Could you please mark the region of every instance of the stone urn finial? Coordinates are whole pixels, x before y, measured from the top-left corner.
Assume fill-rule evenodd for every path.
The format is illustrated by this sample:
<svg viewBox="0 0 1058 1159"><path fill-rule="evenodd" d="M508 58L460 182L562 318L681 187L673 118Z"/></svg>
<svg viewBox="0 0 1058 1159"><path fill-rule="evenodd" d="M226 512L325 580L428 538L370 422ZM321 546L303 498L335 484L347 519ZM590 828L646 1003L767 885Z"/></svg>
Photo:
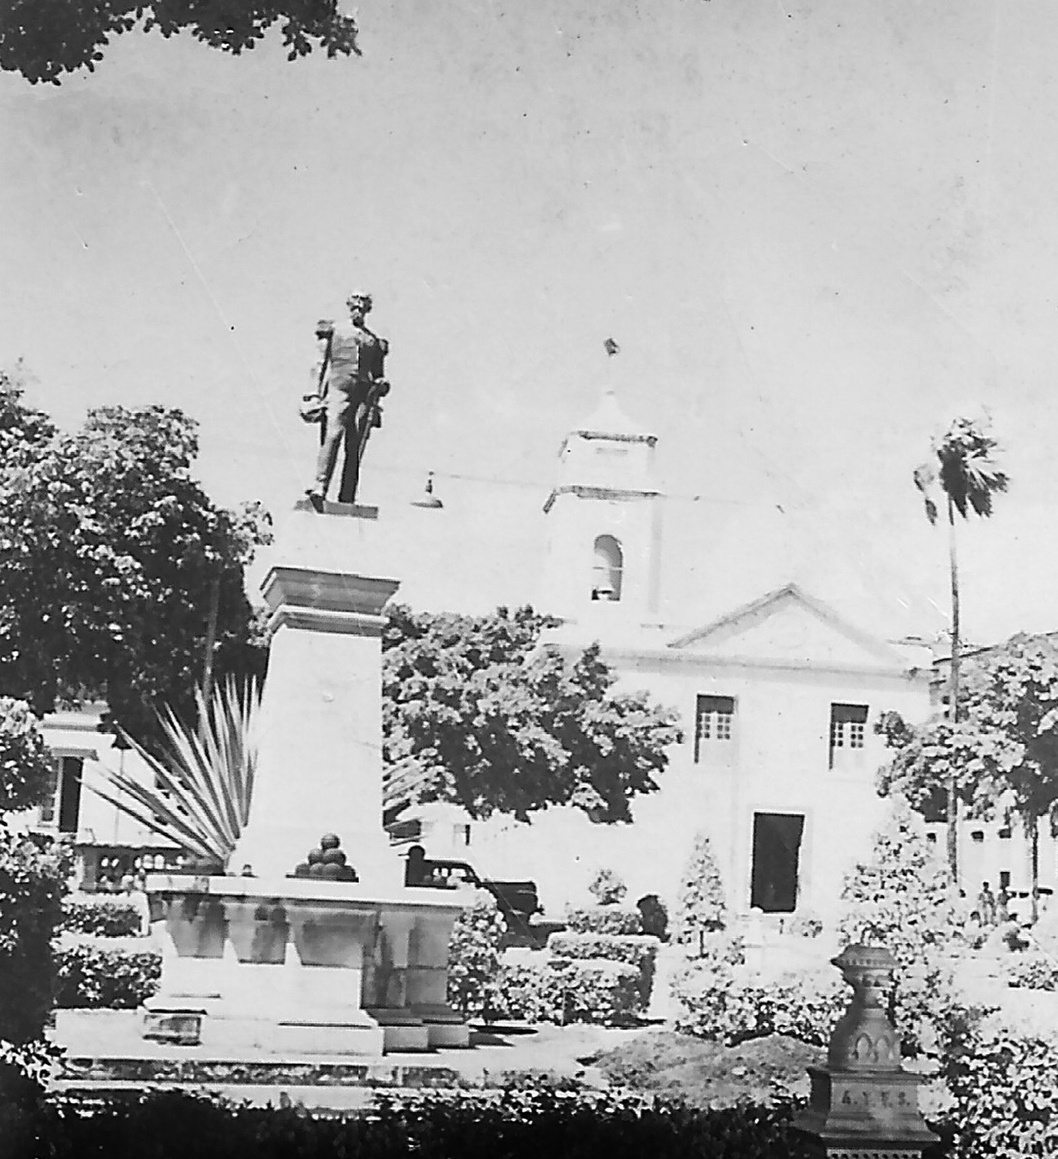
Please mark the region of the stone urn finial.
<svg viewBox="0 0 1058 1159"><path fill-rule="evenodd" d="M848 1008L832 1034L828 1051L828 1066L834 1070L887 1072L900 1070L899 1038L885 1011L886 996L893 983L893 972L898 962L887 948L857 944L849 946L832 961L852 988L853 995Z"/></svg>

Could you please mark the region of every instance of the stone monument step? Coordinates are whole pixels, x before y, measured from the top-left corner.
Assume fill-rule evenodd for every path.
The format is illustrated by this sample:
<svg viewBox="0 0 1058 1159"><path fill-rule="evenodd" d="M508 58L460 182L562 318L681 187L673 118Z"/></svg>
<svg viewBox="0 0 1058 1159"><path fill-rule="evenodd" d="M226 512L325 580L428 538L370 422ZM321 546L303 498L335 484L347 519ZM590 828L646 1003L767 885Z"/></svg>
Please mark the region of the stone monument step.
<svg viewBox="0 0 1058 1159"><path fill-rule="evenodd" d="M75 1056L64 1058L60 1082L67 1087L140 1085L164 1084L167 1088L180 1085L218 1087L278 1086L288 1087L351 1086L409 1088L459 1087L467 1084L459 1069L439 1061L392 1062L385 1058L351 1061L347 1059L283 1059L219 1058L97 1057Z"/></svg>

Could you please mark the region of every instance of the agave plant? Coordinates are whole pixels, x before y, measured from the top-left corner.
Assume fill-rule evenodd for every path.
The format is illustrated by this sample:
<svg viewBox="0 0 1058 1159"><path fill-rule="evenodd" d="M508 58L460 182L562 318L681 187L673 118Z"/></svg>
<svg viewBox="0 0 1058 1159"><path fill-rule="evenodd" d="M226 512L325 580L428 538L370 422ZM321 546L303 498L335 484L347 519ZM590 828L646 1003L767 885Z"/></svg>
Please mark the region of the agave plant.
<svg viewBox="0 0 1058 1159"><path fill-rule="evenodd" d="M213 688L208 701L202 690L196 690L197 726L189 727L168 707L157 713L165 738L165 747L159 757L149 752L127 734L122 734L155 775L155 788L147 787L128 774L109 768L102 769L109 788L92 787L97 794L127 815L195 855L226 865L248 820L258 753L259 688L252 681L241 687L232 678Z"/></svg>

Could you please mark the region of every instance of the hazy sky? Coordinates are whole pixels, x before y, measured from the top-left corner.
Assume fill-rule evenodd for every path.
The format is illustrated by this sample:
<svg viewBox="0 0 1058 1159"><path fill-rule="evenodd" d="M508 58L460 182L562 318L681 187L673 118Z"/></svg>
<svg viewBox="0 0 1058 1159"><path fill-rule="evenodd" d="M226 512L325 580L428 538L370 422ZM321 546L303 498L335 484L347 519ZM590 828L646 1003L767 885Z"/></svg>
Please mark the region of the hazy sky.
<svg viewBox="0 0 1058 1159"><path fill-rule="evenodd" d="M605 383L617 387L623 408L655 432L671 507L668 536L675 567L719 543L761 545L763 512L794 529L817 571L841 576L823 544L844 546L861 573L898 601L945 600L944 535L927 527L909 477L937 423L969 399L992 407L1014 485L991 522L963 536L967 625L979 637L1058 626L1054 380L1058 351L1058 10L1050 0L815 0L653 0L649 2L390 0L360 5L362 59L287 61L276 42L239 59L158 35L120 37L97 72L36 89L9 75L0 79L0 261L0 363L22 356L38 380L29 399L73 427L89 405L169 401L202 422L201 478L221 502L260 497L278 514L293 502L309 478L314 434L295 417L313 355L313 321L338 314L347 291L364 286L376 295L372 325L391 339L393 392L366 462L363 498L402 511L431 468L446 506L409 556L407 594L422 604L526 599L538 560L539 516L563 433L592 410ZM689 565L670 579L690 621L708 569ZM748 566L740 603L775 585L767 567ZM608 335L623 351L605 358Z"/></svg>

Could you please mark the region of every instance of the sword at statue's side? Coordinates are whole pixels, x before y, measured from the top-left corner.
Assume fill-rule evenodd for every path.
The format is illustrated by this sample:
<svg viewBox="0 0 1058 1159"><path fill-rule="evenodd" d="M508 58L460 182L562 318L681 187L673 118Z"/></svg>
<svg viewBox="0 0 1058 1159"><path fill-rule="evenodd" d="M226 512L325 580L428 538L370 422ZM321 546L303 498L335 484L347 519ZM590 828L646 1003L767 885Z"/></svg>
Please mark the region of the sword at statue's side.
<svg viewBox="0 0 1058 1159"><path fill-rule="evenodd" d="M365 402L365 411L361 436L359 440L357 456L359 465L361 463L372 428L381 426L381 408L378 401L390 392L390 383L382 378L373 382Z"/></svg>

